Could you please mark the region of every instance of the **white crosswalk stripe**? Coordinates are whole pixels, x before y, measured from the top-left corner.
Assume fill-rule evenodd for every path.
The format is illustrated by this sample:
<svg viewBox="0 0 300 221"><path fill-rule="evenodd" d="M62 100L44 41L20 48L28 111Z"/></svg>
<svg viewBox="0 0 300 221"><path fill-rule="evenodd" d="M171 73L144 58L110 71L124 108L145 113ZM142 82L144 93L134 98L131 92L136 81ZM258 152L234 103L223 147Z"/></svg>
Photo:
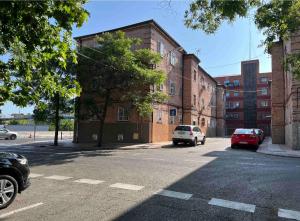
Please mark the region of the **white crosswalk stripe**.
<svg viewBox="0 0 300 221"><path fill-rule="evenodd" d="M256 206L251 204L248 204L237 202L225 200L214 198L213 198L207 203L211 205L223 207L232 209L244 211L254 213L255 211Z"/></svg>
<svg viewBox="0 0 300 221"><path fill-rule="evenodd" d="M105 182L105 181L100 180L88 179L77 179L79 180L75 180L74 182L79 183L90 184L95 185Z"/></svg>
<svg viewBox="0 0 300 221"><path fill-rule="evenodd" d="M188 200L194 195L192 194L179 192L167 190L161 190L155 193L155 194L164 196L169 197L185 200Z"/></svg>
<svg viewBox="0 0 300 221"><path fill-rule="evenodd" d="M57 175L53 175L51 176L45 177L46 179L61 180L65 180L73 178L74 177L63 176Z"/></svg>
<svg viewBox="0 0 300 221"><path fill-rule="evenodd" d="M31 178L35 178L45 176L42 174L30 173L29 177Z"/></svg>
<svg viewBox="0 0 300 221"><path fill-rule="evenodd" d="M129 190L133 190L137 191L142 189L145 187L143 186L139 186L130 184L120 183L117 183L110 185L110 187L115 188L125 189Z"/></svg>
<svg viewBox="0 0 300 221"><path fill-rule="evenodd" d="M278 217L291 219L300 220L300 212L298 211L289 210L283 209L279 209L278 212Z"/></svg>

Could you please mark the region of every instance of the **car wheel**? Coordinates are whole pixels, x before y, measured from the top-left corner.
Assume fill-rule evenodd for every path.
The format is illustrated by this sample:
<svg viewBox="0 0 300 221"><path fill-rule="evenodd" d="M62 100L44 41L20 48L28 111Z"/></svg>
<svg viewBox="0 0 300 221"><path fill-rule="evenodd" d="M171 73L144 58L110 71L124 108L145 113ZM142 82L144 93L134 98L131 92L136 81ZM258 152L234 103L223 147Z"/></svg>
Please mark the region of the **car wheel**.
<svg viewBox="0 0 300 221"><path fill-rule="evenodd" d="M193 146L197 146L197 138L195 136L194 141L191 142L192 147Z"/></svg>
<svg viewBox="0 0 300 221"><path fill-rule="evenodd" d="M201 142L202 145L206 144L205 143L205 136Z"/></svg>
<svg viewBox="0 0 300 221"><path fill-rule="evenodd" d="M173 141L173 145L176 146L178 145L178 142L177 141Z"/></svg>
<svg viewBox="0 0 300 221"><path fill-rule="evenodd" d="M12 140L14 140L18 137L17 136L13 134L13 135L10 136L11 141Z"/></svg>
<svg viewBox="0 0 300 221"><path fill-rule="evenodd" d="M0 209L3 209L9 206L14 200L18 191L18 186L17 182L13 177L6 175L0 175Z"/></svg>

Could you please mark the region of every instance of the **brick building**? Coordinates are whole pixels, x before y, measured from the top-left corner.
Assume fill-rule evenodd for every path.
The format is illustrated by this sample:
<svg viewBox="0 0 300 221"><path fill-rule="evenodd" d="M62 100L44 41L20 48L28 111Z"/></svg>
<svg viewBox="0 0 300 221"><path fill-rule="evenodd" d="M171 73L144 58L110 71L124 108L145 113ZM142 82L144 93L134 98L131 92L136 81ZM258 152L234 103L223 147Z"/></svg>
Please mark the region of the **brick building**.
<svg viewBox="0 0 300 221"><path fill-rule="evenodd" d="M200 60L194 54L189 54L162 28L153 19L143 22L107 31L105 32L112 32L120 30L125 32L128 37L140 38L142 42L141 48L148 48L161 54L163 60L156 68L163 70L167 75L167 80L159 89L169 94L169 98L166 103L154 105L154 110L150 118L140 118L135 110L126 104L122 104L116 101L109 107L104 127L104 142L154 142L170 140L175 127L180 124L194 124L199 125L204 132L209 136L223 135L224 121L224 89L222 85L218 85L216 81L204 70L199 65ZM75 142L91 142L96 139L96 135L99 125L99 121L91 119L77 119L75 123L75 132L74 138ZM101 32L75 38L80 46L95 47L95 37L104 32ZM84 107L81 101L84 96L94 96L87 89L92 82L87 81L83 87L83 91L79 99L80 107L79 112L84 113Z"/></svg>
<svg viewBox="0 0 300 221"><path fill-rule="evenodd" d="M263 129L266 135L270 135L271 113L271 94L269 82L271 79L271 73L259 73L259 60L250 60L241 62L241 75L236 75L220 77L215 78L219 84L224 84L225 88L226 103L225 105L226 113L225 117L226 123L226 134L231 135L236 128L259 128Z"/></svg>
<svg viewBox="0 0 300 221"><path fill-rule="evenodd" d="M300 32L291 35L289 39L287 40L274 43L270 51L272 58L272 74L273 72L272 81L272 97L271 101L272 105L272 142L276 144L286 144L294 149L300 149L300 81L289 71L284 68L284 60L289 54L300 53Z"/></svg>

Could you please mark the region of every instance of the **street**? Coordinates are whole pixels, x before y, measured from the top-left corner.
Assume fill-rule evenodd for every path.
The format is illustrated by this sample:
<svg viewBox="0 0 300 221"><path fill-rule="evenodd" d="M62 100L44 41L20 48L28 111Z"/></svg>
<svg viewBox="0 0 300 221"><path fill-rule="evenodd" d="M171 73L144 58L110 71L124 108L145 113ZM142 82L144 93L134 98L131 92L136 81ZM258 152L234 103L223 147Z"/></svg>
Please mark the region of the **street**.
<svg viewBox="0 0 300 221"><path fill-rule="evenodd" d="M6 141L0 141L0 151L7 151L19 153L27 157L31 167L31 186L15 199L14 204L0 212L0 220L26 220L31 221L54 220L178 220L283 220L300 219L300 183L300 160L296 158L280 157L261 154L244 148L231 150L229 138L208 138L206 144L193 147L182 146L174 147L167 145L160 148L117 149L107 150L73 150L69 148L26 144L9 147Z"/></svg>

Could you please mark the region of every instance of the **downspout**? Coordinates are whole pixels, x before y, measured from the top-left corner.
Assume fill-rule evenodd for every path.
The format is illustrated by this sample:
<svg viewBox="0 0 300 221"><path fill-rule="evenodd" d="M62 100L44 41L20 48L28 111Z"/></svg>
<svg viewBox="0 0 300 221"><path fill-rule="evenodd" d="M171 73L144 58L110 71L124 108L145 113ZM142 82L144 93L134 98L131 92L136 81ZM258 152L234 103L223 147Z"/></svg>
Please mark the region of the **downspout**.
<svg viewBox="0 0 300 221"><path fill-rule="evenodd" d="M184 52L182 55L182 88L181 86L182 90L181 94L182 98L182 120L181 124L185 124L183 123L184 121Z"/></svg>

